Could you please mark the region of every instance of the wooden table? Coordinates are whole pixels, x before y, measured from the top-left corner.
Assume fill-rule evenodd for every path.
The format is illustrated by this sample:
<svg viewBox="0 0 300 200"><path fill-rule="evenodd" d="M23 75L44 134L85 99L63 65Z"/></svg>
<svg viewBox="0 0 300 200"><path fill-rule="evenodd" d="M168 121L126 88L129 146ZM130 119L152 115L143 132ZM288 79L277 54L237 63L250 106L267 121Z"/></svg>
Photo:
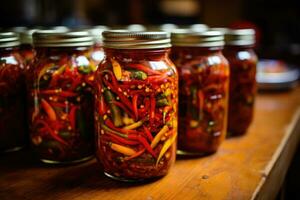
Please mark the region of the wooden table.
<svg viewBox="0 0 300 200"><path fill-rule="evenodd" d="M33 199L55 199L76 200L97 199L101 200L112 199L132 200L137 199L151 200L156 199L255 199L271 199L275 197L283 181L293 155L298 144L300 132L300 86L293 91L269 94L260 94L257 99L255 117L254 122L246 136L225 141L218 152L214 155L203 158L191 159L177 159L175 166L167 176L155 182L142 184L131 184L117 182L105 177L95 160L75 166L59 167L46 166L36 161L29 151L0 155L0 200Z"/></svg>

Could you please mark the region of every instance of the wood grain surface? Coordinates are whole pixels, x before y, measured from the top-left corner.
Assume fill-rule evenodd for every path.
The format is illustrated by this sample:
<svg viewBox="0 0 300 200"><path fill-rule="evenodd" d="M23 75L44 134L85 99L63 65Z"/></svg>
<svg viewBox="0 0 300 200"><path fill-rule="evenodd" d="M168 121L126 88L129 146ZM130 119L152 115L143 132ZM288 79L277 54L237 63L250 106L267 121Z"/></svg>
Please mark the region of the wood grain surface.
<svg viewBox="0 0 300 200"><path fill-rule="evenodd" d="M50 166L39 163L28 150L4 155L0 155L0 200L34 199L93 200L119 199L128 200L185 199L239 199L273 199L280 187L299 141L300 131L300 86L294 90L286 92L267 94L259 94L257 98L254 122L245 136L226 140L216 154L207 157L190 159L179 158L173 168L167 176L154 182L141 184L132 184L117 182L105 177L95 159L85 163L73 166Z"/></svg>

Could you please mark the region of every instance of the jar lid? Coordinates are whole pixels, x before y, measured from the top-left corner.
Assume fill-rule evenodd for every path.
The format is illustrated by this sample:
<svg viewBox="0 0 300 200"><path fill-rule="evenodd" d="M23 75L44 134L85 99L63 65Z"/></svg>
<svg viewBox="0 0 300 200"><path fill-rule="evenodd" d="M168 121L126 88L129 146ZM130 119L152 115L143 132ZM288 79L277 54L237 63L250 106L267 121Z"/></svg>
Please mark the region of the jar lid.
<svg viewBox="0 0 300 200"><path fill-rule="evenodd" d="M255 43L255 30L253 29L227 29L225 32L225 41L226 45L233 46L241 46L254 45Z"/></svg>
<svg viewBox="0 0 300 200"><path fill-rule="evenodd" d="M104 47L110 48L121 49L148 49L163 48L167 48L171 47L170 38L170 34L166 32L140 32L136 31L116 30L111 30L109 31L105 31L102 33L103 37Z"/></svg>
<svg viewBox="0 0 300 200"><path fill-rule="evenodd" d="M11 32L0 32L0 48L11 47L17 46L20 45L19 37L17 33Z"/></svg>
<svg viewBox="0 0 300 200"><path fill-rule="evenodd" d="M92 46L94 42L93 43L93 38L88 31L68 31L68 32L57 30L40 30L33 33L33 40L34 46L39 47L69 47L88 46Z"/></svg>
<svg viewBox="0 0 300 200"><path fill-rule="evenodd" d="M33 41L32 36L34 32L38 30L39 29L28 29L23 31L22 31L19 33L20 39L21 44L28 44L32 45L33 43Z"/></svg>
<svg viewBox="0 0 300 200"><path fill-rule="evenodd" d="M203 31L201 32L189 29L176 29L171 33L171 37L172 45L177 46L201 47L215 47L224 46L224 36L222 32L218 31Z"/></svg>
<svg viewBox="0 0 300 200"><path fill-rule="evenodd" d="M96 25L98 26L95 26L91 28L83 29L84 30L89 31L93 38L95 43L102 43L102 32L109 29L108 28L107 26L100 25Z"/></svg>

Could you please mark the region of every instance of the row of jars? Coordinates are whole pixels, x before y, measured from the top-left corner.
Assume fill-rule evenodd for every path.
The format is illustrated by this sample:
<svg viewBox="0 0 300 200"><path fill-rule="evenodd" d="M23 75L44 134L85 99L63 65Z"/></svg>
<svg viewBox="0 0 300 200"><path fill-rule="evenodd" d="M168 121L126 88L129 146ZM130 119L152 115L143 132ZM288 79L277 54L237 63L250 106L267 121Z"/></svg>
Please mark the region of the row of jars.
<svg viewBox="0 0 300 200"><path fill-rule="evenodd" d="M106 176L120 180L142 180L164 176L175 161L177 143L177 153L185 155L206 155L216 152L227 132L231 135L240 135L245 133L252 120L255 91L255 74L257 58L253 50L254 40L254 31L249 29L233 30L219 30L197 31L189 29L177 29L170 34L166 32L142 32L121 30L103 31L103 50L101 45L97 50L96 58L103 59L98 66L99 60L95 62L95 41L88 31L37 31L33 33L32 59L25 59L23 48L18 48L20 43L16 34L9 32L0 33L1 62L0 69L0 133L2 151L13 150L22 146L26 140L26 124L29 124L31 145L41 160L46 163L75 163L90 159L96 150L96 156L103 166Z"/></svg>

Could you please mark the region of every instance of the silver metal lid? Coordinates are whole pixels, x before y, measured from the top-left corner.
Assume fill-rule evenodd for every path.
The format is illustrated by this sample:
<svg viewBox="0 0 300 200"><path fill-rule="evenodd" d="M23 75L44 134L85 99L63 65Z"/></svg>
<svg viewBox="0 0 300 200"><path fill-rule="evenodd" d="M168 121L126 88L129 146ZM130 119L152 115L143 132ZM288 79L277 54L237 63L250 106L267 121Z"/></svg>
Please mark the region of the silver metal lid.
<svg viewBox="0 0 300 200"><path fill-rule="evenodd" d="M105 31L102 33L103 37L103 41L104 47L118 49L150 49L163 48L167 48L171 47L170 38L170 34L166 32L140 32L136 31L116 30L111 30L109 31Z"/></svg>
<svg viewBox="0 0 300 200"><path fill-rule="evenodd" d="M171 37L172 45L177 46L201 47L220 47L224 46L224 34L219 31L205 31L200 32L189 29L177 29L171 33Z"/></svg>
<svg viewBox="0 0 300 200"><path fill-rule="evenodd" d="M228 29L225 33L225 41L226 45L231 46L243 46L254 45L255 43L255 33L254 29Z"/></svg>
<svg viewBox="0 0 300 200"><path fill-rule="evenodd" d="M95 27L83 29L84 30L89 31L93 38L95 43L102 43L102 32L109 29L108 28L107 26L100 25L96 26L93 26Z"/></svg>
<svg viewBox="0 0 300 200"><path fill-rule="evenodd" d="M58 30L40 30L33 33L33 42L34 46L39 47L69 47L88 46L92 46L94 42L93 43L93 38L88 31L70 31L66 32Z"/></svg>
<svg viewBox="0 0 300 200"><path fill-rule="evenodd" d="M33 43L33 41L32 36L34 32L38 30L39 29L28 29L23 31L22 31L19 33L20 39L21 44L28 44L32 45Z"/></svg>
<svg viewBox="0 0 300 200"><path fill-rule="evenodd" d="M19 37L17 33L11 32L0 32L0 48L13 47L20 45Z"/></svg>
<svg viewBox="0 0 300 200"><path fill-rule="evenodd" d="M193 25L189 25L188 28L194 31L199 32L203 32L208 30L210 28L205 24L191 24Z"/></svg>

